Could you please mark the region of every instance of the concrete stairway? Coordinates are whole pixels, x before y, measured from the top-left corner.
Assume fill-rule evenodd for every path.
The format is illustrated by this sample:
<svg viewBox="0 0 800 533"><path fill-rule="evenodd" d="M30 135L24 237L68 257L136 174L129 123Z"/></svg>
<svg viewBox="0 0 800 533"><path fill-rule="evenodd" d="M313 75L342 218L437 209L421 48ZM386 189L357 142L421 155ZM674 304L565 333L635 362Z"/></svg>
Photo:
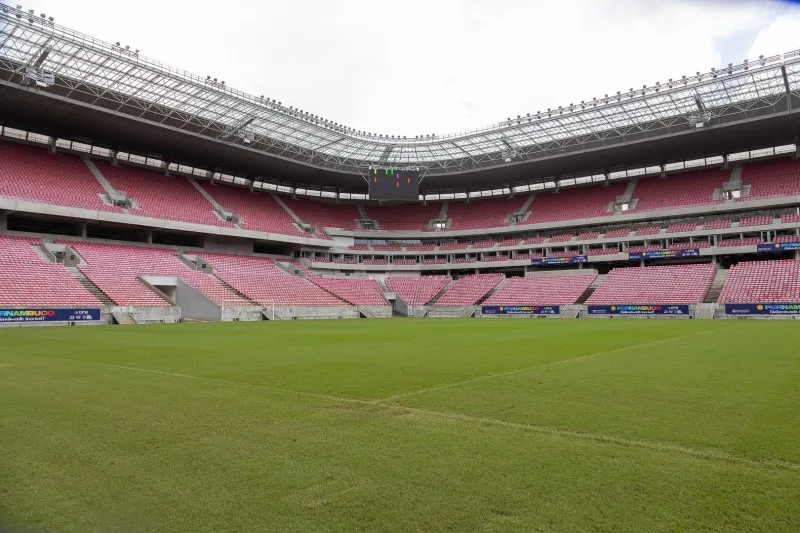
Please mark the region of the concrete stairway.
<svg viewBox="0 0 800 533"><path fill-rule="evenodd" d="M728 271L727 269L719 269L716 274L714 279L704 299L704 303L716 303L719 297L727 277Z"/></svg>
<svg viewBox="0 0 800 533"><path fill-rule="evenodd" d="M98 299L104 306L114 306L117 304L112 300L103 292L76 267L65 267L79 283Z"/></svg>

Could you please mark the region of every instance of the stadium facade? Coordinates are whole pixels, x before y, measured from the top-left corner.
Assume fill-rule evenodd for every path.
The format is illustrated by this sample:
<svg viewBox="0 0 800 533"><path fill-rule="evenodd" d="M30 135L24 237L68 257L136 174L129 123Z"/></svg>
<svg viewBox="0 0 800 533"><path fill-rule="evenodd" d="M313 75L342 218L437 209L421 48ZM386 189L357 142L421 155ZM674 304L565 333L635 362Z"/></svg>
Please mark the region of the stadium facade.
<svg viewBox="0 0 800 533"><path fill-rule="evenodd" d="M103 42L59 26L46 16L0 5L0 283L0 324L135 322L411 316L677 316L681 317L800 316L800 51L759 59L504 120L488 128L455 134L406 137L365 132L266 98L245 94L208 75L198 76L163 65L123 46ZM422 178L418 203L379 202L367 196L369 171L378 168L418 168Z"/></svg>

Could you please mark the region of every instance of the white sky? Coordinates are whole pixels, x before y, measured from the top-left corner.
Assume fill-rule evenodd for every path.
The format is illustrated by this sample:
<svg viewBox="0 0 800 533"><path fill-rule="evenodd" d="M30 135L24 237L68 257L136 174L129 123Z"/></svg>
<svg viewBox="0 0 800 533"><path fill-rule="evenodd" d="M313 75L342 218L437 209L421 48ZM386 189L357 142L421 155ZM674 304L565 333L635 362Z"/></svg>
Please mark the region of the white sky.
<svg viewBox="0 0 800 533"><path fill-rule="evenodd" d="M121 41L147 56L203 76L211 75L238 89L268 97L360 130L400 135L439 134L473 129L513 117L656 83L764 55L773 55L800 48L800 6L785 2L736 0L433 0L289 0L208 2L181 0L140 0L131 3L108 0L0 0L55 17L56 23L111 42Z"/></svg>

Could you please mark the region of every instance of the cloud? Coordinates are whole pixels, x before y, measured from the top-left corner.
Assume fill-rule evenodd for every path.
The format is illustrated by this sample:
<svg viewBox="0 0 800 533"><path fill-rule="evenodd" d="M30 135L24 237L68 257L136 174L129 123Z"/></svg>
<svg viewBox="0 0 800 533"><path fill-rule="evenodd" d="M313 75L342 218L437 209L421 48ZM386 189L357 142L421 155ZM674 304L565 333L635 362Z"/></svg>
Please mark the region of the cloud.
<svg viewBox="0 0 800 533"><path fill-rule="evenodd" d="M407 135L454 132L484 126L514 116L634 88L736 61L750 48L750 56L777 54L796 47L797 12L772 2L661 0L407 0L392 3L369 0L272 0L268 2L227 1L222 8L198 9L198 3L179 0L139 0L135 7L101 0L37 0L25 5L56 17L56 22L106 40L123 42L141 50L143 54L196 73L224 79L228 85L256 94L262 94L346 125L367 131Z"/></svg>

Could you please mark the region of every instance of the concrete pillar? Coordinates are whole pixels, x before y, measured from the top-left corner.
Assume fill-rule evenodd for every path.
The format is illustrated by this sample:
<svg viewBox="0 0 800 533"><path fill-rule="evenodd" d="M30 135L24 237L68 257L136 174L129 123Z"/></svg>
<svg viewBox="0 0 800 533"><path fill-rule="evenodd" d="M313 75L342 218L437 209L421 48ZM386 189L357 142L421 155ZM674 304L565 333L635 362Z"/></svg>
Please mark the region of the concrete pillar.
<svg viewBox="0 0 800 533"><path fill-rule="evenodd" d="M111 162L112 166L118 166L118 151L114 150L110 153L111 158Z"/></svg>
<svg viewBox="0 0 800 533"><path fill-rule="evenodd" d="M83 239L88 237L88 224L84 223L80 223L80 235Z"/></svg>
<svg viewBox="0 0 800 533"><path fill-rule="evenodd" d="M666 172L665 166L666 165L662 164L660 166L660 173L659 178L665 178L667 177Z"/></svg>
<svg viewBox="0 0 800 533"><path fill-rule="evenodd" d="M610 179L609 174L606 170L604 173L604 182L603 186L607 188L610 184Z"/></svg>
<svg viewBox="0 0 800 533"><path fill-rule="evenodd" d="M51 153L56 153L56 138L52 136L48 138L48 151Z"/></svg>
<svg viewBox="0 0 800 533"><path fill-rule="evenodd" d="M0 212L0 234L8 232L7 231L8 212Z"/></svg>
<svg viewBox="0 0 800 533"><path fill-rule="evenodd" d="M727 153L725 154L723 154L723 160L722 169L725 170L729 169L729 158Z"/></svg>
<svg viewBox="0 0 800 533"><path fill-rule="evenodd" d="M149 244L153 244L153 234L152 230L148 230L146 236L148 245Z"/></svg>

